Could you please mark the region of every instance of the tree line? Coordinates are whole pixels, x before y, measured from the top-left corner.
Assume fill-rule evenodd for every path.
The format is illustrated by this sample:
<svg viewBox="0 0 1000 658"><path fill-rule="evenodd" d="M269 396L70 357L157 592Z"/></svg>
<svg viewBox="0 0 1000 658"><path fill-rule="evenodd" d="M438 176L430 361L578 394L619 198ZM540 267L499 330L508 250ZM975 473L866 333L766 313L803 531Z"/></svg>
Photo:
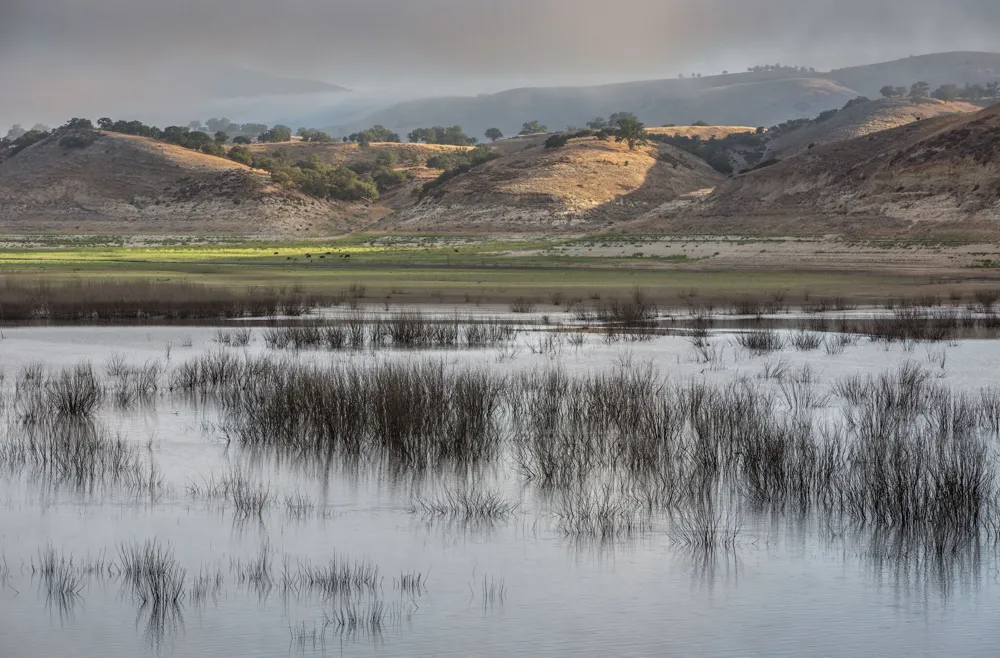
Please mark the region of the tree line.
<svg viewBox="0 0 1000 658"><path fill-rule="evenodd" d="M933 98L944 101L966 100L975 101L1000 98L1000 82L996 81L983 85L975 84L965 84L962 88L954 84L944 84L931 92L931 85L923 81L918 81L909 87L886 85L881 88L880 93L885 99L898 99L907 98L915 102L928 98Z"/></svg>
<svg viewBox="0 0 1000 658"><path fill-rule="evenodd" d="M253 152L249 147L250 137L243 135L232 139L233 145L227 149L228 134L220 130L214 135L186 126L169 126L163 130L137 121L114 120L105 117L98 120L96 127L90 119L74 118L54 131L40 125L26 131L17 126L0 140L0 146L9 157L44 139L61 135L59 145L65 148L80 148L88 146L101 136L96 130L139 136L173 144L246 165L269 173L273 183L298 190L317 198L345 201L378 201L380 193L404 183L411 175L407 172L395 170L401 156L392 152L375 153L372 158L342 166L334 166L315 156L307 160L294 160L286 149L278 148L272 153ZM278 125L263 131L256 136L257 141L282 142L291 139L291 129ZM305 141L328 141L320 134L303 129L299 131Z"/></svg>
<svg viewBox="0 0 1000 658"><path fill-rule="evenodd" d="M747 67L747 72L755 73L760 72L766 72L815 73L816 69L812 67L790 65L784 65L778 63L774 64L767 64Z"/></svg>

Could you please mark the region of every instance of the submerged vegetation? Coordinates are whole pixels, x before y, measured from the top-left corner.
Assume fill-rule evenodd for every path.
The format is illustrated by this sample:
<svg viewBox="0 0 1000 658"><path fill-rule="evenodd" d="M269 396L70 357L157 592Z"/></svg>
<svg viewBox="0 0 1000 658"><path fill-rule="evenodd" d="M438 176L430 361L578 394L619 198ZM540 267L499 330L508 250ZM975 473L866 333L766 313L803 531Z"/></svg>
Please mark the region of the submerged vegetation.
<svg viewBox="0 0 1000 658"><path fill-rule="evenodd" d="M477 468L512 460L526 481L556 494L552 500L559 525L567 534L608 538L634 535L651 527L658 516L689 544L732 543L731 524L724 520L744 506L788 510L815 509L863 526L926 530L955 536L989 530L997 514L992 438L1000 424L994 393L960 394L937 384L929 370L913 363L865 380L843 380L827 393L809 368L774 367L773 379L738 380L726 385L670 382L648 369L628 368L580 377L555 369L505 376L474 369L454 369L437 362L315 365L261 358L207 355L180 367L180 372L201 373L176 380L177 389L217 395L224 407L223 431L241 446L307 460L383 463L395 473ZM432 516L504 518L515 509L501 495L483 490L462 490L415 501L412 510ZM747 338L747 350L764 353L775 347L772 337ZM833 394L844 401L838 415L820 422L815 411L830 407ZM723 490L738 492L737 503L705 507Z"/></svg>
<svg viewBox="0 0 1000 658"><path fill-rule="evenodd" d="M47 545L27 566L46 602L65 613L86 597L93 582L112 581L154 645L182 625L185 609L232 597L225 583L263 603L272 595L318 608L314 620L288 624L293 645L322 644L324 637L378 638L420 610L429 573L337 551L307 557L285 553L270 541L310 523L340 528L342 501L325 498L330 476L393 490L391 512L404 511L453 542L453 533L550 532L577 550L657 537L704 568L761 540L761 521L785 520L792 529L811 519L852 542L871 564L920 562L943 582L986 542L997 542L1000 517L997 447L1000 436L1000 388L962 389L943 383L951 363L943 341L988 326L997 299L986 292L964 309L894 303L885 313L852 319L805 312L791 328L773 329L767 318L781 307L736 303L719 315L692 308L685 315L666 315L640 290L627 299L597 299L569 314L579 323L561 327L429 316L408 312L376 314L349 309L331 319L205 331L208 350L190 358L132 364L117 352L96 368L87 363L51 368L29 363L4 382L1 411L9 422L0 440L0 470L51 496L112 496L146 505L162 500L232 519L234 532L261 538L258 550L228 554L228 563L186 564L167 541L124 539L110 556L82 559ZM151 438L144 446L104 429L104 412L144 414L165 399L208 410L202 430L217 441L224 466L186 483L186 499L162 480ZM625 349L608 368L568 368L557 358L564 345L597 347L611 335L653 336L660 330L674 333L705 376L686 379L638 361ZM904 360L894 368L823 379L823 363L865 340L873 352L895 343ZM470 365L444 351L438 359L406 350L457 347L496 347L499 361L520 346L538 356L527 369ZM468 585L470 600L488 612L504 608L508 592L504 577L474 574ZM323 482L320 495L300 493L301 477L284 478L289 473ZM371 350L331 355L272 351L318 348ZM719 373L733 363L756 365L731 378ZM737 317L741 329L720 330L720 325ZM918 341L927 355L909 357ZM261 474L284 468L273 482ZM726 348L735 359L721 363Z"/></svg>
<svg viewBox="0 0 1000 658"><path fill-rule="evenodd" d="M426 349L439 348L482 348L495 346L512 341L518 336L519 328L510 322L499 319L462 320L458 316L444 320L430 319L418 312L399 312L388 317L368 316L362 312L355 312L343 322L303 322L292 325L275 326L264 331L263 339L266 346L273 349L308 349L325 348L331 350L347 349L380 348Z"/></svg>

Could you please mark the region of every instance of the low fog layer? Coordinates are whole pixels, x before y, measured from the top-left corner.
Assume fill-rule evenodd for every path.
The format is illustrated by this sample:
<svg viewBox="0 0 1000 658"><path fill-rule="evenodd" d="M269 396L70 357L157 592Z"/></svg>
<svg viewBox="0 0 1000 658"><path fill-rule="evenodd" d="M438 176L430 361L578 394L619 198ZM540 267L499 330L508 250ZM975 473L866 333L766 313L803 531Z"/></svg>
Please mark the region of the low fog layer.
<svg viewBox="0 0 1000 658"><path fill-rule="evenodd" d="M521 85L574 85L745 69L749 65L778 62L827 69L947 50L1000 50L1000 1L987 0L625 0L615 3L591 0L289 0L279 3L254 0L5 0L0 8L0 126L39 121L54 123L74 115L135 115L151 121L183 121L213 107L213 97L240 95L219 82L228 70L257 71L276 77L319 81L352 88L355 95L424 96L443 93L473 94ZM272 112L271 118L304 115L315 102L305 93L272 104L230 102L226 107ZM283 94L284 85L268 82Z"/></svg>

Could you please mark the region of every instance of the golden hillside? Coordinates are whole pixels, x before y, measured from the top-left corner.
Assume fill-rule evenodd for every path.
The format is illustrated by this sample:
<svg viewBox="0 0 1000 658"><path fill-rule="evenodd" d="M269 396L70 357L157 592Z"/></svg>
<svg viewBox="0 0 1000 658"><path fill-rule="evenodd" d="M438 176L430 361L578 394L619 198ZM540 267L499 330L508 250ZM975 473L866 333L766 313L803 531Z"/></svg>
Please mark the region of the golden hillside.
<svg viewBox="0 0 1000 658"><path fill-rule="evenodd" d="M155 140L101 131L59 132L0 164L0 229L8 231L55 231L161 233L261 233L338 232L366 221L367 209L322 201L274 185L267 174L230 161ZM82 147L65 147L59 142L68 135L81 136L94 142Z"/></svg>
<svg viewBox="0 0 1000 658"><path fill-rule="evenodd" d="M332 165L341 166L365 160L373 159L379 152L391 152L396 154L403 163L409 161L421 164L434 155L447 152L467 150L471 147L415 143L373 143L365 149L354 143L330 142L313 142L293 141L291 142L257 144L247 145L248 149L255 153L271 154L280 149L288 153L291 160L307 160L315 156Z"/></svg>
<svg viewBox="0 0 1000 658"><path fill-rule="evenodd" d="M665 135L687 137L697 137L704 140L713 139L721 139L731 134L754 133L757 129L754 127L742 126L666 126L662 127L657 127L647 128L647 132L653 135Z"/></svg>
<svg viewBox="0 0 1000 658"><path fill-rule="evenodd" d="M948 102L932 99L925 99L917 103L904 99L879 99L849 107L840 111L828 120L813 123L775 138L768 145L769 156L783 158L803 152L812 146L859 137L894 128L916 121L949 115L976 112L983 108L963 101Z"/></svg>
<svg viewBox="0 0 1000 658"><path fill-rule="evenodd" d="M394 227L404 230L473 231L493 232L599 229L648 211L685 193L714 186L723 178L702 160L668 146L654 144L631 151L623 144L586 137L572 140L563 148L547 149L531 140L524 140L526 146L478 167L447 182L432 191L418 204L392 217Z"/></svg>
<svg viewBox="0 0 1000 658"><path fill-rule="evenodd" d="M963 235L996 237L1000 222L1000 104L977 113L946 116L915 122L897 128L816 147L768 167L724 181L705 201L652 216L633 226L637 230L692 231L719 233L767 233L797 234L838 233L865 236Z"/></svg>

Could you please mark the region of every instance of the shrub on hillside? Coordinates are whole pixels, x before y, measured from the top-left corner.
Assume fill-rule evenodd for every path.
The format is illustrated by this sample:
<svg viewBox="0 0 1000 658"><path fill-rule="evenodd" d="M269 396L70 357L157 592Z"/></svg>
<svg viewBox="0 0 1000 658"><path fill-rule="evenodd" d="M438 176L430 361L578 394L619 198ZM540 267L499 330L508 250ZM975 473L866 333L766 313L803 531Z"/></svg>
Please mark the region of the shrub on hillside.
<svg viewBox="0 0 1000 658"><path fill-rule="evenodd" d="M34 130L34 129L26 132L16 139L12 140L10 147L11 155L15 155L27 148L40 141L49 137L51 133L46 131Z"/></svg>
<svg viewBox="0 0 1000 658"><path fill-rule="evenodd" d="M80 149L88 147L98 139L99 134L91 132L77 133L66 135L60 138L58 143L61 148L70 149Z"/></svg>
<svg viewBox="0 0 1000 658"><path fill-rule="evenodd" d="M462 153L454 154L456 165L445 170L438 178L423 185L420 190L420 197L422 198L445 182L476 167L499 157L488 145L483 144Z"/></svg>
<svg viewBox="0 0 1000 658"><path fill-rule="evenodd" d="M228 153L229 159L248 166L253 165L254 161L254 155L247 147L240 145L238 145L231 148Z"/></svg>
<svg viewBox="0 0 1000 658"><path fill-rule="evenodd" d="M560 133L549 136L545 141L544 145L546 149L553 149L562 147L567 145L568 141L568 136L564 133Z"/></svg>

